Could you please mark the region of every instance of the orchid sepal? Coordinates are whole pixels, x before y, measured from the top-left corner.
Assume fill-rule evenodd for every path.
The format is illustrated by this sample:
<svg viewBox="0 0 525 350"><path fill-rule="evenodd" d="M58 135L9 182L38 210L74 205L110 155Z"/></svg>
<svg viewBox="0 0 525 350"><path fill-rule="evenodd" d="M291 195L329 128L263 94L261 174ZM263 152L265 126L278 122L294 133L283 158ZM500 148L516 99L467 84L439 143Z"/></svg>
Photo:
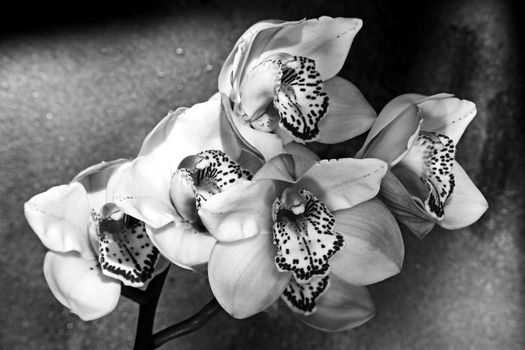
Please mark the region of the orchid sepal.
<svg viewBox="0 0 525 350"><path fill-rule="evenodd" d="M118 280L105 276L97 266L99 262L95 259L84 259L73 252L65 253L58 253L50 251L46 254L44 261L44 276L49 287L55 297L59 302L81 318L86 321L97 319L108 314L115 309L120 296L121 284Z"/></svg>
<svg viewBox="0 0 525 350"><path fill-rule="evenodd" d="M274 263L274 257L277 249L272 245L271 235L257 235L252 237L234 242L225 243L219 242L213 248L208 266L208 276L213 293L219 303L232 317L240 319L246 318L263 311L273 304L281 295L291 277L291 273L278 271Z"/></svg>
<svg viewBox="0 0 525 350"><path fill-rule="evenodd" d="M216 194L205 202L200 208L198 214L204 225L213 236L218 240L222 242L228 242L235 241L251 237L259 234L270 235L272 228L271 205L276 194L275 186L273 181L261 180L235 185L223 192Z"/></svg>
<svg viewBox="0 0 525 350"><path fill-rule="evenodd" d="M379 199L375 198L348 209L334 212L335 224L335 230L343 235L345 242L342 252L335 255L331 261L331 268L332 274L353 285L367 285L379 282L395 275L401 271L404 258L404 246L401 232L394 218L385 205Z"/></svg>
<svg viewBox="0 0 525 350"><path fill-rule="evenodd" d="M331 285L325 293L318 298L317 303L317 311L311 315L307 316L296 314L298 318L308 325L316 329L327 332L339 332L351 329L360 326L375 316L375 306L369 293L366 287L352 285L331 274L330 276Z"/></svg>
<svg viewBox="0 0 525 350"><path fill-rule="evenodd" d="M433 217L428 214L414 199L407 191L403 185L391 171L388 171L382 181L379 194L379 198L388 206L389 210L393 213L397 220L407 227L415 236L422 238L432 230L436 222Z"/></svg>
<svg viewBox="0 0 525 350"><path fill-rule="evenodd" d="M76 252L85 258L92 258L95 256L91 239L96 240L93 231L91 237L89 236L90 228L89 224L91 212L90 206L85 188L78 181L67 185L62 185L53 187L48 190L33 197L24 204L24 212L26 219L43 244L50 250L61 253Z"/></svg>
<svg viewBox="0 0 525 350"><path fill-rule="evenodd" d="M364 133L370 129L376 119L377 115L375 111L367 101L363 95L355 85L343 78L336 76L324 83L324 87L329 97L329 103L326 116L319 121L319 142L327 144L333 144L342 142L353 138Z"/></svg>

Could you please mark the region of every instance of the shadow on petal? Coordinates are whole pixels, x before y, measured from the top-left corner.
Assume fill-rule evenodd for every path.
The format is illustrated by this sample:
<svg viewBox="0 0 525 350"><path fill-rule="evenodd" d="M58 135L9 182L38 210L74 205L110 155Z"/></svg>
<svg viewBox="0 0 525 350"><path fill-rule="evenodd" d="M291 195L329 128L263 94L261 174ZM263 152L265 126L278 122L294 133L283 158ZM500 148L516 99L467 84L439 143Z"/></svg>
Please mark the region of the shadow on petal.
<svg viewBox="0 0 525 350"><path fill-rule="evenodd" d="M306 189L311 192L332 211L346 209L375 197L379 191L381 180L387 170L387 165L382 161L378 159L364 159L345 158L334 160L322 160L313 165L307 172L298 182L296 187Z"/></svg>
<svg viewBox="0 0 525 350"><path fill-rule="evenodd" d="M431 231L435 223L434 219L421 208L414 200L394 174L389 170L382 181L379 197L388 207L397 220L403 224L415 235L420 238L422 238Z"/></svg>
<svg viewBox="0 0 525 350"><path fill-rule="evenodd" d="M440 94L426 98L425 101L418 104L422 111L423 122L421 128L421 130L445 135L449 137L457 144L469 124L473 119L477 112L476 106L473 102L456 98L451 95Z"/></svg>
<svg viewBox="0 0 525 350"><path fill-rule="evenodd" d="M338 332L351 329L360 326L375 316L375 306L366 287L351 285L330 274L330 287L317 301L317 311L313 314L309 316L297 315L301 320L312 327L323 331L332 332Z"/></svg>
<svg viewBox="0 0 525 350"><path fill-rule="evenodd" d="M455 162L453 169L453 173L455 177L456 185L452 194L446 203L445 210L445 216L442 221L438 222L438 225L449 230L462 228L470 225L477 221L485 212L488 208L488 204L483 195L469 177L459 163Z"/></svg>
<svg viewBox="0 0 525 350"><path fill-rule="evenodd" d="M69 185L62 185L53 187L45 192L36 195L24 204L24 213L27 221L45 246L49 249L58 252L64 252L75 251L86 257L93 257L95 254L91 247L89 233L90 210L91 210L86 192L83 186L79 183L75 182Z"/></svg>
<svg viewBox="0 0 525 350"><path fill-rule="evenodd" d="M216 241L210 234L198 229L192 224L184 222L172 222L161 228L157 229L150 226L146 226L146 230L150 239L165 258L176 265L187 269L191 269L195 266L207 263L209 259L211 251Z"/></svg>
<svg viewBox="0 0 525 350"><path fill-rule="evenodd" d="M404 245L400 230L394 218L384 204L376 198L349 209L334 212L335 224L335 231L344 235L345 244L341 251L334 255L330 262L331 270L333 274L347 282L357 285L369 285L393 276L400 272L404 257Z"/></svg>
<svg viewBox="0 0 525 350"><path fill-rule="evenodd" d="M324 87L329 97L329 104L327 113L319 123L320 134L319 142L323 143L332 144L342 142L353 138L369 130L376 119L377 114L356 86L341 77L337 76L324 83Z"/></svg>
<svg viewBox="0 0 525 350"><path fill-rule="evenodd" d="M103 275L99 267L97 259L84 259L73 253L65 254L61 253L47 252L44 262L44 275L47 283L53 294L57 299L61 303L85 321L93 320L99 318L108 314L116 308L120 295L121 285L119 281Z"/></svg>
<svg viewBox="0 0 525 350"><path fill-rule="evenodd" d="M217 243L212 251L208 267L209 282L214 295L222 307L232 316L238 319L247 318L266 309L276 301L282 294L291 277L290 272L279 272L274 262L276 254L276 249L272 242L272 236L262 234L243 240L230 243Z"/></svg>
<svg viewBox="0 0 525 350"><path fill-rule="evenodd" d="M292 183L296 182L316 164L315 160L309 157L297 154L289 154L283 153L273 158L267 162L265 164L254 176L254 180L277 180Z"/></svg>
<svg viewBox="0 0 525 350"><path fill-rule="evenodd" d="M203 203L199 211L199 216L203 223L211 234L219 241L234 241L254 236L258 234L272 234L272 204L276 197L275 187L273 181L263 180L235 185L223 192L216 194Z"/></svg>

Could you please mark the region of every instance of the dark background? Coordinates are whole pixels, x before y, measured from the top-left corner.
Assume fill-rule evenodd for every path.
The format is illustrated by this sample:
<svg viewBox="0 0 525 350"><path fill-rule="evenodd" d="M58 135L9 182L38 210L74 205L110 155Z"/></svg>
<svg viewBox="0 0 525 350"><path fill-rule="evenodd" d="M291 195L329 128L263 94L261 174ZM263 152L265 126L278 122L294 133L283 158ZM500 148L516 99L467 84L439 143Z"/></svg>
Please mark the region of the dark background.
<svg viewBox="0 0 525 350"><path fill-rule="evenodd" d="M14 9L0 8L0 349L126 349L132 344L138 307L123 297L116 311L100 320L85 323L69 313L53 298L42 276L42 265L45 249L24 221L22 205L28 198L54 185L68 182L79 171L96 162L135 155L145 135L169 110L203 101L216 91L218 70L241 33L256 21L267 18L294 19L324 15L358 17L365 21L340 75L355 83L378 111L392 97L406 92L433 93L450 92L477 103L479 113L459 145L458 158L491 204L484 217L469 228L452 232L436 229L423 240L405 234L406 256L402 274L370 287L377 306L377 316L367 324L347 333L327 334L310 329L284 310L276 319L263 314L241 322L222 314L196 333L164 345L164 349L521 349L525 347L524 217L523 92L522 37L518 35L520 11L509 2L492 0L435 1L431 3L400 1L232 1L95 1L60 3L52 1L17 1ZM191 315L212 297L205 278L172 267L159 307L156 326L157 330ZM343 147L331 153L344 153Z"/></svg>

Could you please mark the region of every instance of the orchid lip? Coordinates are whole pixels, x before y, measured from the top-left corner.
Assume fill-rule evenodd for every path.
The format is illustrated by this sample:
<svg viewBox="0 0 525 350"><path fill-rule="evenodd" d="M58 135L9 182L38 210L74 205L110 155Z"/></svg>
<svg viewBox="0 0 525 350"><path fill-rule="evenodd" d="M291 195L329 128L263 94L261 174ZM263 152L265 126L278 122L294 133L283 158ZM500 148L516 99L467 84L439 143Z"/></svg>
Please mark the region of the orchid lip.
<svg viewBox="0 0 525 350"><path fill-rule="evenodd" d="M303 189L288 188L283 191L280 199L276 199L273 206L273 215L274 225L273 232L274 244L278 249L275 263L279 271L292 271L292 278L282 297L293 310L307 315L315 311L315 301L328 287L329 259L343 247L344 239L342 235L334 231L335 220L333 216L323 203L322 203L308 191Z"/></svg>
<svg viewBox="0 0 525 350"><path fill-rule="evenodd" d="M146 235L145 223L119 211L114 203L108 203L103 206L100 215L94 217L98 222L97 229L99 245L99 266L104 274L110 277L120 280L123 284L134 287L143 287L153 276L155 267L160 257L159 252Z"/></svg>
<svg viewBox="0 0 525 350"><path fill-rule="evenodd" d="M439 221L444 218L446 204L453 192L455 187L455 179L452 171L455 158L455 153L456 149L452 139L444 135L431 132L420 132L419 136L400 163L404 167L408 168L418 176L426 188L427 192L421 199L416 195L414 200L421 206L435 219Z"/></svg>
<svg viewBox="0 0 525 350"><path fill-rule="evenodd" d="M251 172L243 168L222 151L218 150L207 150L185 158L173 176L170 191L170 198L172 203L184 222L191 224L193 227L201 231L207 231L206 227L200 214L199 214L204 204L214 196L230 188L231 186L243 184L251 180L252 176Z"/></svg>
<svg viewBox="0 0 525 350"><path fill-rule="evenodd" d="M282 53L273 55L265 59L252 69L245 78L246 80L241 88L241 106L234 109L256 129L268 132L273 132L277 124L282 128L295 140L299 142L310 142L319 139L319 122L327 113L329 98L327 94L323 89L323 80L317 70L315 60L307 57L297 56ZM274 116L264 112L271 105L279 114Z"/></svg>

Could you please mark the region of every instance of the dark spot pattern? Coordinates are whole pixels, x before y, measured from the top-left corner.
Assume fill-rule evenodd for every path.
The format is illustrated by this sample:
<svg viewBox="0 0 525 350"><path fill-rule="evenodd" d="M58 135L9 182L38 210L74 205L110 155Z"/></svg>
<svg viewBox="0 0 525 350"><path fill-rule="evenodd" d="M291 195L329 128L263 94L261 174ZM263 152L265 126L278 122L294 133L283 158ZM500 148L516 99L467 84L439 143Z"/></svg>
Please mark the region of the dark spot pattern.
<svg viewBox="0 0 525 350"><path fill-rule="evenodd" d="M445 205L455 187L455 179L452 171L455 158L456 148L451 138L441 134L427 132L418 136L415 147L422 147L426 149L425 156L423 162L426 169L426 173L421 179L426 185L429 191L427 198L424 201L425 210L434 217L440 221L445 215Z"/></svg>
<svg viewBox="0 0 525 350"><path fill-rule="evenodd" d="M249 170L244 169L236 162L231 159L223 152L219 150L207 150L193 156L201 160L196 163L195 167L189 168L182 168L176 171L181 171L187 174L189 179L192 181L196 191L196 205L198 209L209 197L225 190L240 180L251 180L253 176Z"/></svg>
<svg viewBox="0 0 525 350"><path fill-rule="evenodd" d="M325 277L329 271L329 259L344 246L344 236L334 231L334 218L325 205L308 191L303 189L297 192L304 200L305 209L303 213L296 215L284 207L281 201L277 199L274 208L276 218L273 228L273 243L277 246L278 250L275 260L276 265L280 271L292 271L294 279L299 283L307 283L315 277Z"/></svg>
<svg viewBox="0 0 525 350"><path fill-rule="evenodd" d="M282 63L281 69L282 73L281 82L274 98L274 106L278 110L280 117L280 126L290 132L295 139L300 142L310 142L318 139L319 132L318 123L325 115L327 111L329 102L329 98L327 94L323 89L323 82L320 74L316 69L315 60L308 58L294 55L292 59Z"/></svg>
<svg viewBox="0 0 525 350"><path fill-rule="evenodd" d="M326 291L329 286L329 276L323 277L316 277L309 282L304 284L297 283L293 278L283 292L282 298L289 307L294 311L306 315L310 315L316 311L316 299Z"/></svg>
<svg viewBox="0 0 525 350"><path fill-rule="evenodd" d="M125 215L119 224L108 224L107 221L114 221L109 218L100 220L98 226L99 250L99 260L100 266L104 274L119 280L125 285L135 287L142 287L152 278L155 266L159 258L159 251L152 244L146 233L144 222L129 216Z"/></svg>

